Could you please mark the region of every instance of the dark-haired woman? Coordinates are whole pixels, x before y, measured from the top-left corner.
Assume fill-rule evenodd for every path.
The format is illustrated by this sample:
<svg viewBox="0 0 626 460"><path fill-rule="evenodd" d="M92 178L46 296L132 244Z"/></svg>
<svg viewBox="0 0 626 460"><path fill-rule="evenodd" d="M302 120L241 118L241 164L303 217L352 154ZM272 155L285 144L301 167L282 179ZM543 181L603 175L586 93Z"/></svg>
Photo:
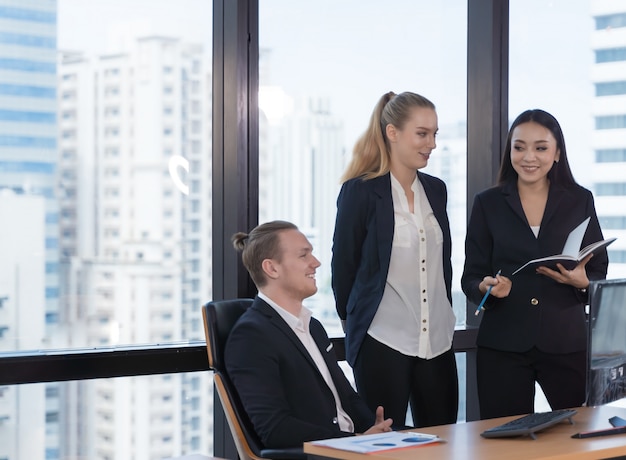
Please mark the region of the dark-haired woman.
<svg viewBox="0 0 626 460"><path fill-rule="evenodd" d="M519 115L510 128L499 172L498 185L482 192L475 197L466 235L466 260L461 282L463 291L471 302L478 304L489 287L493 286L486 304L477 339L477 378L481 419L530 413L534 412L535 382L539 383L552 409L557 409L581 406L585 400L586 347L585 304L590 280L606 278L608 259L605 250L583 260L574 268L568 271L564 266L531 268L510 275L529 260L561 253L569 233L586 219L590 218L581 246L603 239L591 192L576 183L568 163L563 133L557 120L549 113L538 109L526 111Z"/></svg>

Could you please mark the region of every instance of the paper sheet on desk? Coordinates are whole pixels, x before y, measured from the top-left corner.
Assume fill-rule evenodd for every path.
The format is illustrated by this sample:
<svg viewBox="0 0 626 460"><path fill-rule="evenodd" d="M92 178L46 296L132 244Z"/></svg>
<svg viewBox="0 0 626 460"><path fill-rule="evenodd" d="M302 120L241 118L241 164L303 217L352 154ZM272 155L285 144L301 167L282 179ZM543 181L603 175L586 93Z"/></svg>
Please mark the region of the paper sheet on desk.
<svg viewBox="0 0 626 460"><path fill-rule="evenodd" d="M313 441L312 444L343 450L361 453L365 453L378 452L387 450L400 449L420 446L443 441L443 439L435 435L415 432L401 432L394 431L386 433L354 436Z"/></svg>

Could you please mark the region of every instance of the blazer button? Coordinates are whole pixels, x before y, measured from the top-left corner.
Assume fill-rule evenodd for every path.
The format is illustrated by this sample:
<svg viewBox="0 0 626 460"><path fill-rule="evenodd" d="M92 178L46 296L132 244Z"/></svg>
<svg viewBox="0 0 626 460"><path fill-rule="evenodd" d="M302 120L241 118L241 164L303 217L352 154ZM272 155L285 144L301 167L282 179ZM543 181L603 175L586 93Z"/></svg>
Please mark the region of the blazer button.
<svg viewBox="0 0 626 460"><path fill-rule="evenodd" d="M538 299L534 298L532 298L530 302L533 306L537 306L539 303Z"/></svg>
<svg viewBox="0 0 626 460"><path fill-rule="evenodd" d="M338 424L338 418L336 417L334 417L332 421L333 424Z"/></svg>

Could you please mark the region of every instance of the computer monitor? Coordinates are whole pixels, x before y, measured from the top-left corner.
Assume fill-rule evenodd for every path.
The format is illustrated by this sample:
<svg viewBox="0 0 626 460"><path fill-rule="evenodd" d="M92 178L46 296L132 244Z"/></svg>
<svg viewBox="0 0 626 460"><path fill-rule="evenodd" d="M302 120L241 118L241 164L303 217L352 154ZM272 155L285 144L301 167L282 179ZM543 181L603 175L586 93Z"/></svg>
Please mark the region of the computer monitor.
<svg viewBox="0 0 626 460"><path fill-rule="evenodd" d="M588 355L587 390L586 406L594 406L606 404L626 397L626 279L611 279L591 282L589 290Z"/></svg>

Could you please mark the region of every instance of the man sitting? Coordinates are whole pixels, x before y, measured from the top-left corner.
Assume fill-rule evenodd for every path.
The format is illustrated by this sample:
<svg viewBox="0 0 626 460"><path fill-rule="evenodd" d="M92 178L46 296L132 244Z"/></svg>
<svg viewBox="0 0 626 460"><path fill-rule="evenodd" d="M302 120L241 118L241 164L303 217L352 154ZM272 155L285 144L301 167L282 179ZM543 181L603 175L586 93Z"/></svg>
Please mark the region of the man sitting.
<svg viewBox="0 0 626 460"><path fill-rule="evenodd" d="M225 349L225 362L227 371L258 434L266 448L281 448L301 446L304 441L347 436L357 433L377 433L391 431L391 419L384 419L383 408L378 406L375 416L351 386L338 364L330 341L321 323L312 317L311 311L302 305L303 300L317 293L315 273L321 263L312 255L312 246L295 225L288 222L275 221L260 225L247 234L239 232L232 237L235 248L242 251L242 259L259 292L252 305L237 322L230 334Z"/></svg>

